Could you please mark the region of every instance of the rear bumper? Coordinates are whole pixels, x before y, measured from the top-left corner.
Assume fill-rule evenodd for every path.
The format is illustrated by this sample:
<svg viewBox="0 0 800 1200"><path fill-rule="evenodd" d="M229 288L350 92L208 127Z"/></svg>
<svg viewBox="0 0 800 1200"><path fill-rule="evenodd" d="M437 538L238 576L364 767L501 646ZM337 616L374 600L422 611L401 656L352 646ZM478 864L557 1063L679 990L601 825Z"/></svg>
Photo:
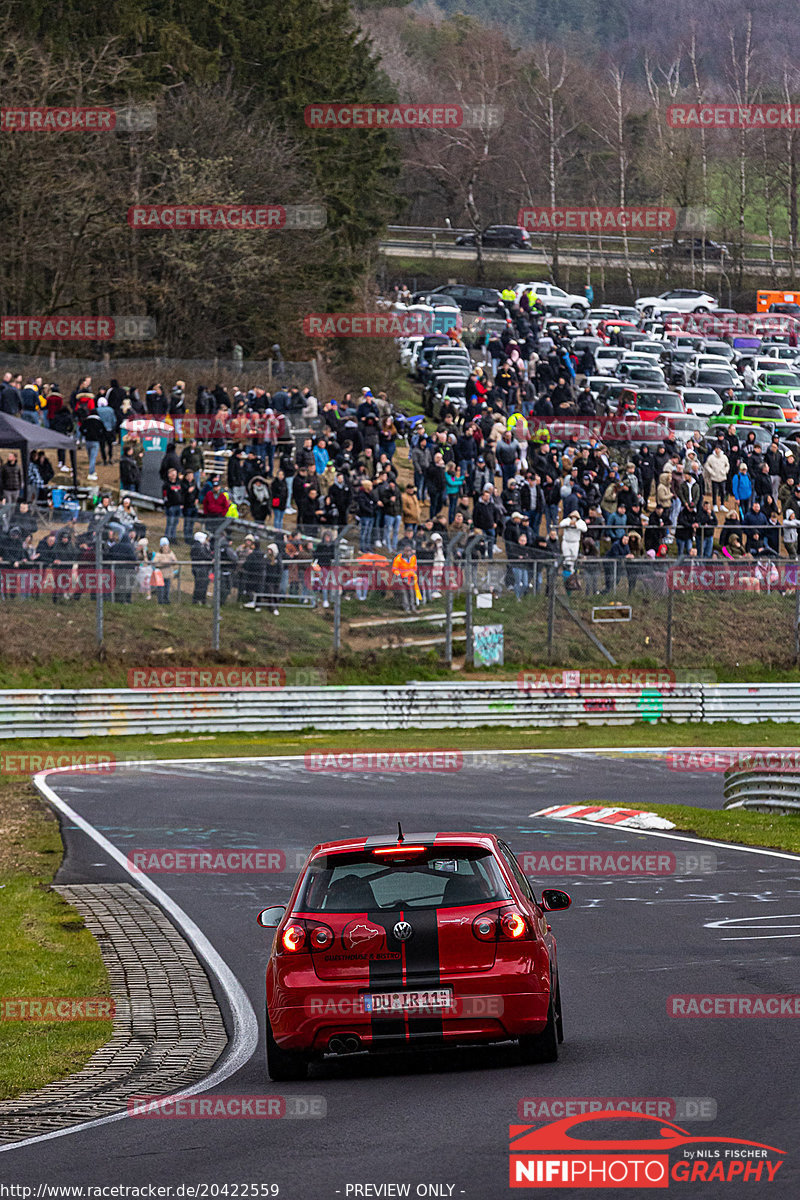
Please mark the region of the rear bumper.
<svg viewBox="0 0 800 1200"><path fill-rule="evenodd" d="M469 981L476 986L464 988L464 981L440 981L442 987L453 986L454 1006L449 1010L375 1016L362 1010L364 989L356 989L351 985L338 987L329 985L308 990L302 995L282 991L269 1002L269 1018L275 1040L285 1049L326 1051L332 1037L357 1037L360 1049L389 1051L417 1045L497 1042L541 1032L546 1025L550 995L549 991L509 991L504 993L487 987L489 981L485 977Z"/></svg>

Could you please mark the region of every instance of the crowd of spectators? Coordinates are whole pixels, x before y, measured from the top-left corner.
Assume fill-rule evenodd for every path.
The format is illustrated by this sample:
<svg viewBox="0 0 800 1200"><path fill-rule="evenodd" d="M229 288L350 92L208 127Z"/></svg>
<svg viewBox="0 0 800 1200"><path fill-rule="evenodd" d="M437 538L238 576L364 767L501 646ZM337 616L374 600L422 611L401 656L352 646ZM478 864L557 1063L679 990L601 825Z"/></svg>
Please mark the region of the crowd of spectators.
<svg viewBox="0 0 800 1200"><path fill-rule="evenodd" d="M215 525L225 516L246 516L264 527L236 549L224 536L224 594L279 596L284 588L287 557L328 560L335 535L351 524L359 555L413 556L418 565L442 562L451 537L470 530L485 535L485 554L506 559L518 595L528 587L533 559L561 562L567 588L579 586L580 563L595 559L733 558L797 557L800 480L796 458L776 437L765 449L752 431L742 440L733 426L682 441L669 437L658 445L616 446L591 437L553 443L545 427L532 431L531 416L597 415L596 403L583 380L594 364L571 353L568 340L544 332L534 298L522 294L502 332L490 338L466 385L465 406L444 399L434 429L396 410L385 393L362 392L320 402L309 388L197 388L194 416L252 417L251 435L242 439L215 438L213 445L228 452L224 471L206 471L203 444L190 434L185 383L151 384L142 400L135 386L94 387L88 376L65 398L56 384L6 373L0 386L0 410L78 437L88 454L88 480L95 480L98 458L110 466L119 447L119 488L136 494L141 484L141 444L119 434L126 418L147 417L169 421L174 431L160 468L166 527L157 552L141 544L146 532L130 501L100 500L98 513L114 512L106 548L111 561L150 565L160 603L170 602L171 555L180 539L189 549L196 604L206 602ZM88 557L87 546L68 532L37 542L20 516L24 486L18 457L12 450L0 465L4 563L43 562L53 552ZM28 500L43 500L57 472L68 468L40 451L30 457ZM292 421L311 431L305 438L293 437Z"/></svg>

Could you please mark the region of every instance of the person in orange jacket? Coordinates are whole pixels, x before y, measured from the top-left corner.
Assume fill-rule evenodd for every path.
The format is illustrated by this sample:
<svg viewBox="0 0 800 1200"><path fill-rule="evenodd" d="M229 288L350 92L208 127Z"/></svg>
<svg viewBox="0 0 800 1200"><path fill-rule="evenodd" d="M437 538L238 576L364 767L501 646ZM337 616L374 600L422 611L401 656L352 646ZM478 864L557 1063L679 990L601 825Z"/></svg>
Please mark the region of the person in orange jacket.
<svg viewBox="0 0 800 1200"><path fill-rule="evenodd" d="M418 585L417 560L412 544L406 540L401 543L400 548L392 563L392 572L400 587L404 610L410 612L421 602L421 593Z"/></svg>

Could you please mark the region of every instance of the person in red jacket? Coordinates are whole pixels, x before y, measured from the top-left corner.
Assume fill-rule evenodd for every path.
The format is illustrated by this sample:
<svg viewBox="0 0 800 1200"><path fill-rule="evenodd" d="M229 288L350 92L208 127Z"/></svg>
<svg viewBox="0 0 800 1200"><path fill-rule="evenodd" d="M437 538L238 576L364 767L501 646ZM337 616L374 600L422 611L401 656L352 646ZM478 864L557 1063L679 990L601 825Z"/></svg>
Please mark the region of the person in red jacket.
<svg viewBox="0 0 800 1200"><path fill-rule="evenodd" d="M215 478L211 489L206 494L203 501L203 512L206 519L206 527L212 532L226 515L230 504L230 499L223 489L220 479Z"/></svg>

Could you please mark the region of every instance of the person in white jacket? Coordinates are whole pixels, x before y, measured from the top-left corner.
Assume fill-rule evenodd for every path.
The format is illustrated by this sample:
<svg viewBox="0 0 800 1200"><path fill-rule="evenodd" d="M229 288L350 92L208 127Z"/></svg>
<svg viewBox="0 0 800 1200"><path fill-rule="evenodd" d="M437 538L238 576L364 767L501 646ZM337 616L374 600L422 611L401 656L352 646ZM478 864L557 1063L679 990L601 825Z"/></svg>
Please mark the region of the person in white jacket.
<svg viewBox="0 0 800 1200"><path fill-rule="evenodd" d="M711 485L713 509L716 513L720 505L724 505L728 490L727 483L730 471L730 461L720 446L715 446L710 455L706 459L702 469L707 484Z"/></svg>
<svg viewBox="0 0 800 1200"><path fill-rule="evenodd" d="M578 555L579 555L582 535L588 531L586 523L577 511L574 511L560 522L561 536L561 547L564 563L564 571L571 575L575 572Z"/></svg>
<svg viewBox="0 0 800 1200"><path fill-rule="evenodd" d="M798 553L798 528L800 528L800 521L797 520L795 512L791 509L787 509L783 519L782 527L784 544L789 557L795 559Z"/></svg>

